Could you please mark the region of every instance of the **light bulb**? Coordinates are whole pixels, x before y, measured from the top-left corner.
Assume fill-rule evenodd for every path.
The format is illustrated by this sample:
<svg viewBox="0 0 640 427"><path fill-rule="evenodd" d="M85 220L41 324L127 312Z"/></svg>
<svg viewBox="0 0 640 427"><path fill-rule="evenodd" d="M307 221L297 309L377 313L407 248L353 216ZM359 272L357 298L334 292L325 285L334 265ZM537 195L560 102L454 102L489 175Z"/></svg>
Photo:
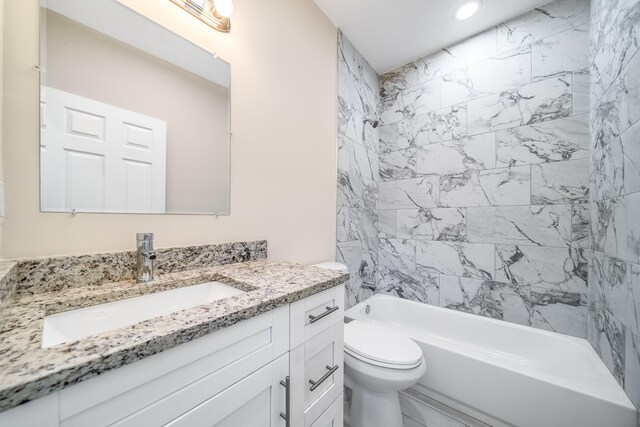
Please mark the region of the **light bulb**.
<svg viewBox="0 0 640 427"><path fill-rule="evenodd" d="M232 15L233 11L233 1L231 0L214 0L214 6L216 11L220 16L225 17L229 17Z"/></svg>
<svg viewBox="0 0 640 427"><path fill-rule="evenodd" d="M475 14L478 10L480 6L477 1L472 1L466 3L459 8L456 13L455 17L459 20L465 20L469 18Z"/></svg>

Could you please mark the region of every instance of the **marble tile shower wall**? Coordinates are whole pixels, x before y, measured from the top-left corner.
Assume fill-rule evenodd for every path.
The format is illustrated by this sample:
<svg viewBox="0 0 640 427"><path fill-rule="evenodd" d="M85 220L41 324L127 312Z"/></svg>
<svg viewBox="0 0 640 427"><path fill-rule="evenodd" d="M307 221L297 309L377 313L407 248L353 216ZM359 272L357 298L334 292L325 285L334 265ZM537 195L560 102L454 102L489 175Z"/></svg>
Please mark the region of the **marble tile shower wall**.
<svg viewBox="0 0 640 427"><path fill-rule="evenodd" d="M378 188L378 130L373 125L377 118L377 107L379 103L379 90L378 75L347 39L339 32L338 39L338 186L337 231L337 260L347 265L351 276L350 282L346 289L346 303L348 307L372 295L372 291L365 289L363 285L375 286L377 267L378 237L376 231Z"/></svg>
<svg viewBox="0 0 640 427"><path fill-rule="evenodd" d="M591 249L589 263L589 308L588 339L636 406L640 408L640 55L640 0L591 0L591 37L590 46L591 68L591 160L590 219Z"/></svg>
<svg viewBox="0 0 640 427"><path fill-rule="evenodd" d="M418 301L582 337L586 336L589 163L589 0L557 0L476 36L379 77L381 88L379 167L380 171L378 225L380 244L378 251L378 290Z"/></svg>

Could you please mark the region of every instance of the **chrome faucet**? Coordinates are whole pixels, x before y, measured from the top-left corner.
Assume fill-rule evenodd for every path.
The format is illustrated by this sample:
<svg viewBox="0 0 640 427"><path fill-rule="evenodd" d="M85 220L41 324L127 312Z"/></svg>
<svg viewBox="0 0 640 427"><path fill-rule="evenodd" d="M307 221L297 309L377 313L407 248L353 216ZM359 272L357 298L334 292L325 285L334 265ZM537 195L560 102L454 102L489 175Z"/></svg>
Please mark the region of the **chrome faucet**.
<svg viewBox="0 0 640 427"><path fill-rule="evenodd" d="M154 261L157 257L157 253L153 248L154 233L136 233L137 249L137 254L136 277L138 283L146 283L154 280Z"/></svg>

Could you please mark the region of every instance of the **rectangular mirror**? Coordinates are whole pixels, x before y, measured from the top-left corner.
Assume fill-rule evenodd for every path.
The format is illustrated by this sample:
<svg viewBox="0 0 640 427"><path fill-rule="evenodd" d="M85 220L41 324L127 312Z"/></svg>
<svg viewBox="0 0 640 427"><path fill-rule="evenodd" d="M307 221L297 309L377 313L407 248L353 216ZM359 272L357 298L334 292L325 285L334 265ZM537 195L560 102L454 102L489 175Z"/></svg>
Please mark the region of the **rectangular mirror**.
<svg viewBox="0 0 640 427"><path fill-rule="evenodd" d="M164 214L229 214L230 98L230 64L114 0L42 0L41 5L41 85L40 192L41 212L145 213ZM176 5L175 14L186 13ZM193 25L203 25L194 18Z"/></svg>

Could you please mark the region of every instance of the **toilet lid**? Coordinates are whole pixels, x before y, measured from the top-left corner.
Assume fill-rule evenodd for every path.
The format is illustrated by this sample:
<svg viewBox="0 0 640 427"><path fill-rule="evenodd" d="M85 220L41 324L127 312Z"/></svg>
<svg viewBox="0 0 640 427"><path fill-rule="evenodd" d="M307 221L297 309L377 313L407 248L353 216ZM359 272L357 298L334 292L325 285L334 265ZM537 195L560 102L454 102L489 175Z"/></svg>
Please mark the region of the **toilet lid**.
<svg viewBox="0 0 640 427"><path fill-rule="evenodd" d="M405 368L419 365L422 361L422 350L417 344L407 337L379 324L354 320L346 324L344 328L344 342L345 350L356 358L362 357L371 361Z"/></svg>

